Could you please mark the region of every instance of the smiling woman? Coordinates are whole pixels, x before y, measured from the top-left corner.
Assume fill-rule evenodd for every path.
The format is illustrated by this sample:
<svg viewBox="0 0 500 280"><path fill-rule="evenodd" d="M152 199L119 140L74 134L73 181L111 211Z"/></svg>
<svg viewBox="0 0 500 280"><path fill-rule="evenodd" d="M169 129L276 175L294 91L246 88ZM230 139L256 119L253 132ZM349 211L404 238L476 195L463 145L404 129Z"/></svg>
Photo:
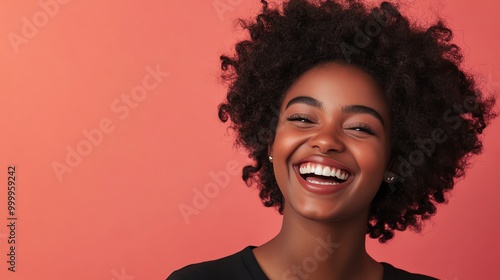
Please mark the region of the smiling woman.
<svg viewBox="0 0 500 280"><path fill-rule="evenodd" d="M282 118L278 124L275 138L268 152L273 156L273 165L277 183L285 199L284 217L297 215L286 215L290 210L310 220L319 221L340 221L358 216L361 224L366 224L370 203L377 192L390 156L390 112L386 101L377 84L368 74L354 67L335 63L330 63L325 65L317 66L303 74L286 93L281 110ZM256 248L255 253L259 252L261 248Z"/></svg>
<svg viewBox="0 0 500 280"><path fill-rule="evenodd" d="M436 279L429 276L411 273L374 259L365 251L365 238L367 234L383 243L392 238L395 230L404 231L409 227L418 231L422 222L436 213L436 204L446 202L446 193L453 189L456 179L462 177L470 156L482 152L480 135L494 116L492 109L495 99L483 96L473 77L460 68L462 57L459 47L451 43L452 33L441 21L427 28L418 28L399 12L396 5L386 2L371 8L358 1L332 1L310 2L303 0L292 0L272 9L264 0L262 11L254 21L242 21L243 27L249 31L251 38L237 43L235 56L221 56L223 75L229 86L227 99L219 108L219 118L225 122L230 119L237 134L237 143L248 151L255 164L243 168L243 179L250 185L258 185L264 206L276 207L283 216L281 231L273 239L258 247L250 246L230 256L185 267L171 274L169 280L186 279ZM431 150L425 139L436 139L436 130L441 141L433 141ZM254 135L268 135L258 141ZM412 162L412 169L407 168L407 162Z"/></svg>

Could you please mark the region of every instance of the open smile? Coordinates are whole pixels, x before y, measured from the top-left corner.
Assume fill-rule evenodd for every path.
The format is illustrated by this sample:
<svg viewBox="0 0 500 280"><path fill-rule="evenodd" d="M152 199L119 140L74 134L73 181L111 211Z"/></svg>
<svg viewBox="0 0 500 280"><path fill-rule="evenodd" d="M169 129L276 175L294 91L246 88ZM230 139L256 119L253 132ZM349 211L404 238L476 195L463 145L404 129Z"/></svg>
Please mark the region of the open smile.
<svg viewBox="0 0 500 280"><path fill-rule="evenodd" d="M299 172L302 178L309 182L318 184L331 185L339 184L345 182L349 177L349 172L345 170L338 168L323 165L318 163L311 162L301 163L299 167Z"/></svg>
<svg viewBox="0 0 500 280"><path fill-rule="evenodd" d="M339 163L328 158L323 157L313 156L302 160L294 165L294 170L300 184L308 191L319 194L328 194L333 193L347 185L351 181L352 173L345 167Z"/></svg>

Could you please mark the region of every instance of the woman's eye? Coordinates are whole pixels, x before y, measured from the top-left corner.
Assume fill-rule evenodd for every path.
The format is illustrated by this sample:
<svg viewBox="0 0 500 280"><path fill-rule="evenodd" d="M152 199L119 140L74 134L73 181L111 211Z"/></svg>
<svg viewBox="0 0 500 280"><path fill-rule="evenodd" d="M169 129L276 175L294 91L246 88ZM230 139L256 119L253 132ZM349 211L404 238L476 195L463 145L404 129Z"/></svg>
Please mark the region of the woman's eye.
<svg viewBox="0 0 500 280"><path fill-rule="evenodd" d="M287 118L288 121L293 121L303 123L315 123L306 116L300 115L293 115L288 117Z"/></svg>
<svg viewBox="0 0 500 280"><path fill-rule="evenodd" d="M371 135L375 135L375 132L369 126L360 124L358 124L347 128L351 130L363 132Z"/></svg>

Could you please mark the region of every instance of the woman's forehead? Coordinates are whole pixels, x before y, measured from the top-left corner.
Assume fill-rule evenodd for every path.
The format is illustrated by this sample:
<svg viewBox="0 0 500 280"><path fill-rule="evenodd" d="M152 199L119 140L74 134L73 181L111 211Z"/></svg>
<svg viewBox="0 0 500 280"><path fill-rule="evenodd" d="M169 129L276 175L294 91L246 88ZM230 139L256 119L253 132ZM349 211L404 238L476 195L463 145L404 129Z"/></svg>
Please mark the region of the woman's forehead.
<svg viewBox="0 0 500 280"><path fill-rule="evenodd" d="M300 76L297 80L286 92L281 106L283 110L289 101L298 96L310 96L324 103L327 107L331 104L359 103L361 105L368 105L377 107L380 110L388 110L387 102L380 87L372 76L359 68L352 66L333 63L319 65L310 69Z"/></svg>

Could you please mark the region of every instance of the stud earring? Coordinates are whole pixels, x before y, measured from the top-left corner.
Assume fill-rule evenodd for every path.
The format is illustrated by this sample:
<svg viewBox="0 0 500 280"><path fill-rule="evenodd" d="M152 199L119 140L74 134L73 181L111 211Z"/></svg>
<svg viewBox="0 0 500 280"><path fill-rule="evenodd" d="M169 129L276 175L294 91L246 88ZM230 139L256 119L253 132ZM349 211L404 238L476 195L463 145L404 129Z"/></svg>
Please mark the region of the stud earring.
<svg viewBox="0 0 500 280"><path fill-rule="evenodd" d="M271 156L269 156L269 160L272 164L273 161L273 157Z"/></svg>
<svg viewBox="0 0 500 280"><path fill-rule="evenodd" d="M384 182L388 183L389 184L394 184L396 182L397 178L396 174L392 173L394 172L386 171L384 174Z"/></svg>

